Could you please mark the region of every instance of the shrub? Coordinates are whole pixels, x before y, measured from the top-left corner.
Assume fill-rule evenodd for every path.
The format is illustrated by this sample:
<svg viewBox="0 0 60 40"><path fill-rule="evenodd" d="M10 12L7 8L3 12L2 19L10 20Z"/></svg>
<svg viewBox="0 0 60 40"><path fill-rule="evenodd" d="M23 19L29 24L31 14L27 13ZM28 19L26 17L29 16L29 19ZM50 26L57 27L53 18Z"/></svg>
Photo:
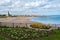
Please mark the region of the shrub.
<svg viewBox="0 0 60 40"><path fill-rule="evenodd" d="M48 29L52 27L48 25L47 26L42 24L31 24L33 25L29 25L33 28L37 28L44 29Z"/></svg>

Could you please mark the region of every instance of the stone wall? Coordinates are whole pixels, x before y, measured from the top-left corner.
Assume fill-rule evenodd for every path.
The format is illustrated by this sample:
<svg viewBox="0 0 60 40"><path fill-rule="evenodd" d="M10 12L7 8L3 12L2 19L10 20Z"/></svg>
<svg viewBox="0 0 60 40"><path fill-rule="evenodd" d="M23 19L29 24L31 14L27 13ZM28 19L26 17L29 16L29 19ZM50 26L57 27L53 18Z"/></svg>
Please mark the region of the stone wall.
<svg viewBox="0 0 60 40"><path fill-rule="evenodd" d="M4 26L11 27L26 27L30 28L30 23L14 23L4 22L0 22L0 26Z"/></svg>

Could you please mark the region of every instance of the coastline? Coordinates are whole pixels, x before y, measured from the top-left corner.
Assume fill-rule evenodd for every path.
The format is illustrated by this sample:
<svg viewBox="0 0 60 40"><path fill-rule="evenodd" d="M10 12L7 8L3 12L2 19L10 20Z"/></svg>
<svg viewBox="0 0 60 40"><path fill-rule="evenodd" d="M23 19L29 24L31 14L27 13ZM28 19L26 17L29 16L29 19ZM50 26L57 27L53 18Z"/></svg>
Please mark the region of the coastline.
<svg viewBox="0 0 60 40"><path fill-rule="evenodd" d="M53 24L55 25L45 24L38 22L33 21L29 20L33 17L9 17L7 18L0 18L0 26L5 26L14 27L18 26L19 27L25 27L23 26L30 28L30 25L33 24L42 24L47 26L48 25L52 26L53 27L57 27L59 25Z"/></svg>

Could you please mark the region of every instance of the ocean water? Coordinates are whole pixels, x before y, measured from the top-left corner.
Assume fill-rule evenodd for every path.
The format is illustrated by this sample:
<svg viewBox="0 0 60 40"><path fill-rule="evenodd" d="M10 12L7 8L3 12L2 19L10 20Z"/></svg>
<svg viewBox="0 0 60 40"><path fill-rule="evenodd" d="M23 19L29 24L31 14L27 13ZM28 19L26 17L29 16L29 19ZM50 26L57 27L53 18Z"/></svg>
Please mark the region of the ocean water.
<svg viewBox="0 0 60 40"><path fill-rule="evenodd" d="M37 18L39 17L33 18L30 20L33 21L45 24L60 24L60 15L54 15L56 16L46 17L41 17Z"/></svg>

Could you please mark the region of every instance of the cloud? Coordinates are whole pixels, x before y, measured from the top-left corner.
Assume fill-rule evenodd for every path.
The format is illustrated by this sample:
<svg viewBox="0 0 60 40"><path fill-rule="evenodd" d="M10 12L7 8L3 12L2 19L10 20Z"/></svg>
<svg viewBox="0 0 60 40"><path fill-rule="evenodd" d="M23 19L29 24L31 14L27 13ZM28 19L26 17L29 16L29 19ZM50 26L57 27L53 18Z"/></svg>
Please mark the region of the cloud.
<svg viewBox="0 0 60 40"><path fill-rule="evenodd" d="M44 8L60 8L60 4L48 4L43 7Z"/></svg>
<svg viewBox="0 0 60 40"><path fill-rule="evenodd" d="M0 3L1 5L5 4L6 5L5 3L7 3L7 6L5 8L5 5L3 10L8 10L17 11L24 10L34 7L36 7L46 4L48 0L33 0L35 1L32 0L31 2L27 2L19 0L5 0L1 1L3 3ZM8 4L9 2L11 5ZM12 2L10 2L10 1L11 1ZM13 4L11 4L11 3L12 3Z"/></svg>
<svg viewBox="0 0 60 40"><path fill-rule="evenodd" d="M16 1L13 5L12 3L12 7L11 5L13 11L23 11L28 9L29 11L30 8L37 7L43 5L47 3L47 0L39 0L37 1L28 2L20 1Z"/></svg>
<svg viewBox="0 0 60 40"><path fill-rule="evenodd" d="M12 0L5 0L5 2L10 2Z"/></svg>
<svg viewBox="0 0 60 40"><path fill-rule="evenodd" d="M0 0L0 11L12 11L16 13L27 14L34 14L39 15L41 13L42 14L46 14L47 12L47 14L51 12L52 14L52 12L55 13L53 12L57 13L59 11L57 11L58 9L56 8L60 8L60 4L58 4L60 3L56 4L57 2L55 0L56 3L52 2L54 0ZM57 12L53 11L51 10L55 10L55 9L55 7ZM51 9L47 9L49 8L51 8ZM45 7L46 9L44 9ZM52 9L53 7L54 9ZM19 12L18 13L18 11L19 11Z"/></svg>
<svg viewBox="0 0 60 40"><path fill-rule="evenodd" d="M29 3L25 3L25 6L29 7L33 6L32 7L36 6L35 7L40 5L42 3L40 2L31 2Z"/></svg>
<svg viewBox="0 0 60 40"><path fill-rule="evenodd" d="M10 4L10 7L17 7L20 3L20 1L18 1L14 2L11 6Z"/></svg>
<svg viewBox="0 0 60 40"><path fill-rule="evenodd" d="M29 8L36 7L46 4L48 2L48 0L34 0L35 1L31 0L31 2L26 2L27 0L26 1L21 1L21 0L0 0L0 4L3 5L3 9L2 6L0 6L1 8L0 9L2 9L4 11L4 10L20 11L21 10L22 11L22 10L25 10L28 9L29 10ZM7 2L7 6L4 6L4 5L6 5ZM11 5L9 5L10 3ZM5 4L3 5L3 4Z"/></svg>
<svg viewBox="0 0 60 40"><path fill-rule="evenodd" d="M41 0L43 1L39 1L31 2L25 3L25 6L28 7L36 7L47 3L47 1L45 0Z"/></svg>
<svg viewBox="0 0 60 40"><path fill-rule="evenodd" d="M9 0L0 0L0 5L1 5L5 3L9 3L11 1Z"/></svg>

